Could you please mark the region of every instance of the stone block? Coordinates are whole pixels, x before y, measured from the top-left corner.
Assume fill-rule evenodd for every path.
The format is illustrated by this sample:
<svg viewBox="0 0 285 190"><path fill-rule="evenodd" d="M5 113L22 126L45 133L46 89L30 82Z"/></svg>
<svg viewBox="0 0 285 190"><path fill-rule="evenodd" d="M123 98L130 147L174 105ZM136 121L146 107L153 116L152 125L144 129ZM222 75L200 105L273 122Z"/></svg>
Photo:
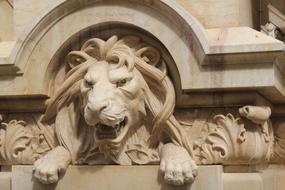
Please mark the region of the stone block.
<svg viewBox="0 0 285 190"><path fill-rule="evenodd" d="M0 190L11 190L11 172L0 172Z"/></svg>

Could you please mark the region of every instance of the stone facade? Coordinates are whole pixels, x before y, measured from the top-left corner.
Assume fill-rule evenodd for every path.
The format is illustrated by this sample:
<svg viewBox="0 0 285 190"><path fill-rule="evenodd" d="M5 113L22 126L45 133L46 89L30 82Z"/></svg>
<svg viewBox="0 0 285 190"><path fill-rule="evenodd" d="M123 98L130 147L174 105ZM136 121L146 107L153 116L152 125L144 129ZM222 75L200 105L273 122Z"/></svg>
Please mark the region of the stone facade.
<svg viewBox="0 0 285 190"><path fill-rule="evenodd" d="M283 190L285 150L285 114L284 51L285 15L282 1L213 0L209 1L187 0L51 0L1 0L0 5L0 35L0 167L0 189L8 190L25 189L91 189L95 186L100 189L223 189Z"/></svg>

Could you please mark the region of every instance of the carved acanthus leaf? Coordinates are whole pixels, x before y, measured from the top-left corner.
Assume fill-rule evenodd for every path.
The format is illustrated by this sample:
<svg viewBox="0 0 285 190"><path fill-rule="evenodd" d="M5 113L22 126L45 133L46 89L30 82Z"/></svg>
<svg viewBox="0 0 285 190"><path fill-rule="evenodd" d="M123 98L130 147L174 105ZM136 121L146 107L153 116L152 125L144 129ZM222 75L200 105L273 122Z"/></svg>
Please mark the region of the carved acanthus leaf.
<svg viewBox="0 0 285 190"><path fill-rule="evenodd" d="M40 131L39 131L35 125L28 125L25 121L21 120L11 120L6 123L2 122L0 129L0 164L32 164L47 151L51 149L46 140L45 135Z"/></svg>
<svg viewBox="0 0 285 190"><path fill-rule="evenodd" d="M222 115L217 115L213 118L213 122L207 122L206 124L207 134L195 142L194 146L195 157L198 163L205 164L238 164L261 163L270 159L271 147L273 143L272 128L270 121L268 120L271 113L270 107L245 106L239 110L241 116L247 119L235 118L232 114Z"/></svg>
<svg viewBox="0 0 285 190"><path fill-rule="evenodd" d="M0 152L1 156L1 160L6 162L9 163L20 163L24 162L25 159L23 153L26 149L27 147L31 145L33 136L31 135L31 131L30 131L25 127L26 123L22 121L13 120L8 123L2 123L1 130L0 128L1 138L1 147Z"/></svg>
<svg viewBox="0 0 285 190"><path fill-rule="evenodd" d="M246 138L245 129L243 124L239 122L239 118L236 119L232 114L227 114L226 116L220 115L214 116L214 123L208 123L208 127L209 131L207 138L200 146L201 151L200 152L200 158L201 163L205 164L209 164L220 163L222 160L227 159L231 156L237 154L237 151L239 144L244 142Z"/></svg>

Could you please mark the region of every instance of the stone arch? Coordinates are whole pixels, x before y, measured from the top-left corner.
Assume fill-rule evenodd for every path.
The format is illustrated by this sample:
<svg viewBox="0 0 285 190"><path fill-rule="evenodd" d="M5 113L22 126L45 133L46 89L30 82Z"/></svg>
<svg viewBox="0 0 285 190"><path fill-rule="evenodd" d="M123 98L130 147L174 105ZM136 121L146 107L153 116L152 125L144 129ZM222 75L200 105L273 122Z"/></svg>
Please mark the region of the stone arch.
<svg viewBox="0 0 285 190"><path fill-rule="evenodd" d="M17 69L17 73L23 76L17 79L21 81L22 86L26 80L25 94L32 94L49 95L46 81L52 62L54 56L60 47L70 40L70 37L87 28L105 23L123 23L127 25L131 25L136 28L140 28L149 33L161 43L165 47L174 61L177 70L177 74L171 74L178 77L180 81L175 82L178 90L178 94L181 94L184 88L191 86L191 80L189 80L189 75L194 74L190 65L198 65L199 56L208 50L205 36L202 29L197 21L188 13L183 10L177 3L165 0L153 1L141 1L137 0L121 1L103 1L89 0L81 2L74 0L57 0L30 25L23 34L12 53L10 60ZM34 80L34 76L37 76L37 80Z"/></svg>

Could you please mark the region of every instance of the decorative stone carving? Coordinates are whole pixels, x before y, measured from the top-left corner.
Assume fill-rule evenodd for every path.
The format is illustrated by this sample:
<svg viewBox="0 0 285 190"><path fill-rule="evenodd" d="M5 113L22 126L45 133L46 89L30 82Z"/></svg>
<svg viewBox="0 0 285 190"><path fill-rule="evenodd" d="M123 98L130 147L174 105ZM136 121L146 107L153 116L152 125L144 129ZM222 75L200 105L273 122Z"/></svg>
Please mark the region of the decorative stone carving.
<svg viewBox="0 0 285 190"><path fill-rule="evenodd" d="M11 120L7 123L1 122L0 133L0 165L23 164L32 164L44 153L54 148L54 143L55 145L54 139L52 135L45 127L40 124L28 124L22 120ZM1 121L3 121L3 116L1 116Z"/></svg>
<svg viewBox="0 0 285 190"><path fill-rule="evenodd" d="M34 176L43 183L55 183L59 178L59 174L65 171L69 164L118 164L122 165L145 164L160 164L160 170L166 182L175 185L180 185L193 182L197 174L196 164L254 164L267 162L278 156L281 161L283 157L283 133L277 130L275 135L279 140L274 145L273 128L269 119L271 112L270 107L246 106L239 109L239 114L229 113L225 115L219 114L210 118L202 118L203 124L199 125L180 121L173 115L175 104L175 92L171 81L167 75L167 67L158 50L141 41L138 37L132 36L120 37L114 36L105 41L97 38L93 38L85 42L79 51L73 51L68 54L68 68L64 82L53 97L46 102L47 108L45 114L39 119L34 119L30 122L11 120L7 123L3 123L0 132L0 164L34 164ZM200 132L192 133L190 129L197 126ZM194 117L194 121L198 119Z"/></svg>
<svg viewBox="0 0 285 190"><path fill-rule="evenodd" d="M236 164L255 164L269 161L271 157L271 148L273 144L273 133L271 124L269 118L271 111L269 107L246 106L239 109L240 116L247 118L247 120L243 120L240 118L235 118L232 114L222 115L217 115L213 117L214 123L207 123L205 129L206 135L200 137L200 139L192 146L196 153L196 159L198 163L205 164L229 164L227 165Z"/></svg>

